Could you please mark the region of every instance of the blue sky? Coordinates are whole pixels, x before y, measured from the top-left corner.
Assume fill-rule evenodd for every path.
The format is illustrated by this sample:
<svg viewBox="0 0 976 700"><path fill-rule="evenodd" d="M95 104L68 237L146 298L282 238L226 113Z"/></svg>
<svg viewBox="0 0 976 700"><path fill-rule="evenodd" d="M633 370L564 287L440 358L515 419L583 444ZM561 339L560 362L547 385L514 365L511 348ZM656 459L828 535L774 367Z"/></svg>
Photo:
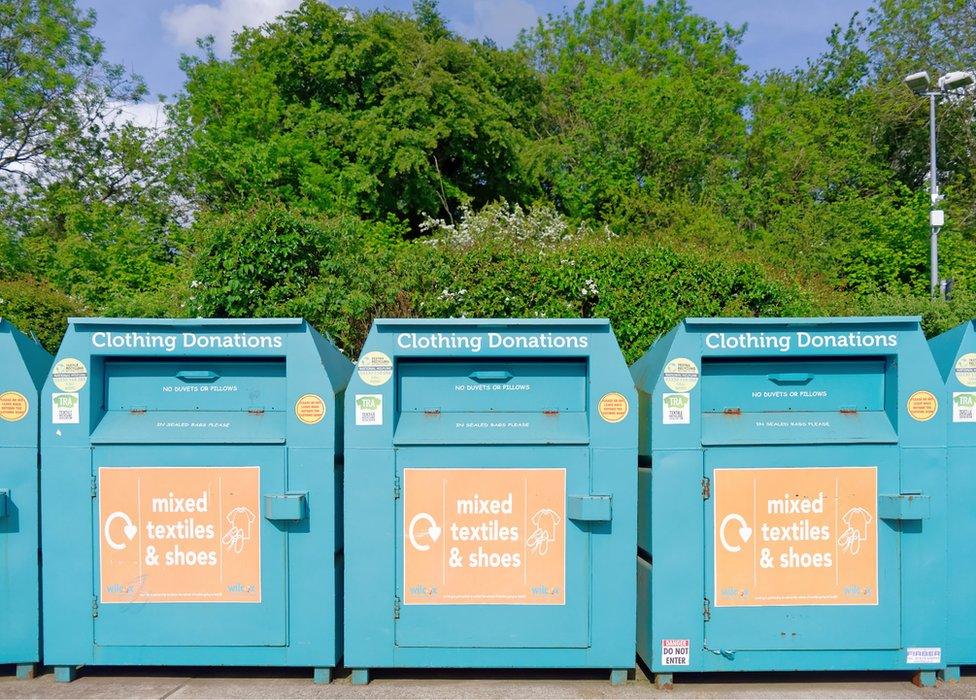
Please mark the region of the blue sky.
<svg viewBox="0 0 976 700"><path fill-rule="evenodd" d="M219 52L226 52L231 33L243 25L259 24L297 5L299 0L78 0L80 6L94 9L98 15L96 34L104 40L108 60L123 64L146 79L152 95L178 92L183 78L177 64L180 53L193 50L195 37L213 33ZM739 25L747 22L749 28L739 50L743 60L755 73L774 68L791 69L823 51L827 34L835 23L845 25L853 11L865 11L872 3L868 0L688 0L695 11L714 20ZM536 19L576 5L573 0L441 0L440 6L452 29L472 38L490 37L503 46L511 45L520 28L534 23ZM382 8L409 10L412 0L337 0L333 4L365 9Z"/></svg>

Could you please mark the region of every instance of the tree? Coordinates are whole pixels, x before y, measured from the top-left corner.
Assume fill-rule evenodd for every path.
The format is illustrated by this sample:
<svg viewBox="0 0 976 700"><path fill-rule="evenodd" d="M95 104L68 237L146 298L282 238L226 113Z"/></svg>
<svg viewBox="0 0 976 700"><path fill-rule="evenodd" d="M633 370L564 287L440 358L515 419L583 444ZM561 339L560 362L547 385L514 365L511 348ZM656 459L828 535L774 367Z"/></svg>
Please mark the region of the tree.
<svg viewBox="0 0 976 700"><path fill-rule="evenodd" d="M526 131L536 120L539 84L528 68L492 46L464 40L446 31L430 1L417 6L420 19L391 12L362 13L337 10L318 0L304 0L299 8L258 29L246 29L236 36L230 61L218 60L205 44L203 57L183 59L188 82L176 110L190 138L188 162L200 206L218 211L240 208L262 200L277 201L331 215L346 212L381 220L390 218L415 227L427 213L452 217L463 202L478 206L499 197L520 198L532 189L519 163Z"/></svg>
<svg viewBox="0 0 976 700"><path fill-rule="evenodd" d="M649 5L642 0L598 0L589 6L581 2L573 12L552 17L521 37L520 47L544 76L546 131L532 154L543 189L567 211L581 217L610 218L616 212L642 208L650 201L687 197L696 202L714 196L716 187L736 170L745 131L742 112L747 94L736 49L742 30L720 25L694 14L683 0L661 0Z"/></svg>

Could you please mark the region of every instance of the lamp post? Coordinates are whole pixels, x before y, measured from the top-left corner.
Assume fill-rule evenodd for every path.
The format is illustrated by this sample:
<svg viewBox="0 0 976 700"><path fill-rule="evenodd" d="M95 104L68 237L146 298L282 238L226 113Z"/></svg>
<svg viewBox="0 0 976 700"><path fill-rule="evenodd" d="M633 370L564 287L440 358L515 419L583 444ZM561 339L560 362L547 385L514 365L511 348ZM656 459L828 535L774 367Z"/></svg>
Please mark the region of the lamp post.
<svg viewBox="0 0 976 700"><path fill-rule="evenodd" d="M930 243L930 291L933 298L940 294L941 286L938 270L938 234L944 223L944 211L937 207L943 198L938 188L936 157L936 102L938 98L946 96L950 93L964 88L974 83L973 74L967 71L952 71L939 78L936 89L930 89L931 82L928 72L922 71L908 75L903 81L915 93L929 98L930 134L930 225L931 232Z"/></svg>

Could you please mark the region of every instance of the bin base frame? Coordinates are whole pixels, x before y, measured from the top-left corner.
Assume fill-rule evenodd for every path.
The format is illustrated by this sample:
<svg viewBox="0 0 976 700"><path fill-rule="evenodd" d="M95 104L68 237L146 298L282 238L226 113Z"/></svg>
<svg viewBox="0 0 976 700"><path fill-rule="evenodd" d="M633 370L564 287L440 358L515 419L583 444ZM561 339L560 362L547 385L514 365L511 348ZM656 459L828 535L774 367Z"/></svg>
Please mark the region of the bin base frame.
<svg viewBox="0 0 976 700"><path fill-rule="evenodd" d="M55 666L54 671L55 681L59 683L69 683L74 681L77 677L79 667L75 666Z"/></svg>
<svg viewBox="0 0 976 700"><path fill-rule="evenodd" d="M23 680L30 680L36 677L38 669L38 664L33 662L29 663L17 664L15 672L18 679Z"/></svg>
<svg viewBox="0 0 976 700"><path fill-rule="evenodd" d="M956 665L951 665L937 672L939 679L949 684L955 684L960 682L961 676L960 666Z"/></svg>

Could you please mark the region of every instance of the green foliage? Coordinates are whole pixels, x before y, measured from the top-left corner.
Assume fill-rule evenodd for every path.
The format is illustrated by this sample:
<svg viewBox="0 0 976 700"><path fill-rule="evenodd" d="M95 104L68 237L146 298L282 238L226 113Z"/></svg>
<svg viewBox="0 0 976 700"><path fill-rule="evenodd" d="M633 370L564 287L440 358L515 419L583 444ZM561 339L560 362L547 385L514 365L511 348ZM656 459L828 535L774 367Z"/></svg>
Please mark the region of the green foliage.
<svg viewBox="0 0 976 700"><path fill-rule="evenodd" d="M742 31L719 26L691 12L684 0L662 0L648 5L642 0L599 0L590 6L581 2L573 12L554 17L523 36L521 44L545 79L545 133L529 152L544 191L563 209L574 216L606 218L650 200L688 196L694 201L711 198L713 188L736 169L746 130L741 111L745 104L744 68L734 52Z"/></svg>
<svg viewBox="0 0 976 700"><path fill-rule="evenodd" d="M225 60L204 40L199 55L182 58L187 81L158 128L137 127L119 118L120 104L143 96L141 80L106 62L92 32L94 20L69 0L0 0L0 141L0 311L55 345L67 313L149 316L305 316L354 356L376 316L609 316L629 360L684 316L919 313L930 335L976 314L976 103L972 92L939 102L939 179L948 220L940 239L941 273L956 283L950 302L928 299L928 105L905 89L901 76L922 68L936 75L976 63L976 13L968 0L878 0L866 14L842 19L827 38L827 50L801 67L748 78L736 51L745 29L722 26L696 14L684 0L596 0L542 20L510 50L461 38L449 30L434 0L417 0L412 13L339 11L321 0L308 0L263 27L242 29Z"/></svg>
<svg viewBox="0 0 976 700"><path fill-rule="evenodd" d="M55 353L67 326L68 316L85 315L85 309L74 300L44 282L29 277L12 280L0 280L0 316L10 321L24 333L33 334L50 353Z"/></svg>
<svg viewBox="0 0 976 700"><path fill-rule="evenodd" d="M422 21L392 12L346 13L316 0L305 0L300 7L259 30L246 30L236 37L232 59L222 62L209 53L203 59L185 58L186 91L173 113L184 124L190 140L187 164L202 205L219 210L246 208L261 200L278 201L328 215L346 212L381 220L391 217L417 225L426 213L450 216L462 202L478 206L499 197L519 198L531 189L518 161L526 130L536 119L539 83L527 66L490 46L464 40L443 29L430 4L421 4Z"/></svg>

